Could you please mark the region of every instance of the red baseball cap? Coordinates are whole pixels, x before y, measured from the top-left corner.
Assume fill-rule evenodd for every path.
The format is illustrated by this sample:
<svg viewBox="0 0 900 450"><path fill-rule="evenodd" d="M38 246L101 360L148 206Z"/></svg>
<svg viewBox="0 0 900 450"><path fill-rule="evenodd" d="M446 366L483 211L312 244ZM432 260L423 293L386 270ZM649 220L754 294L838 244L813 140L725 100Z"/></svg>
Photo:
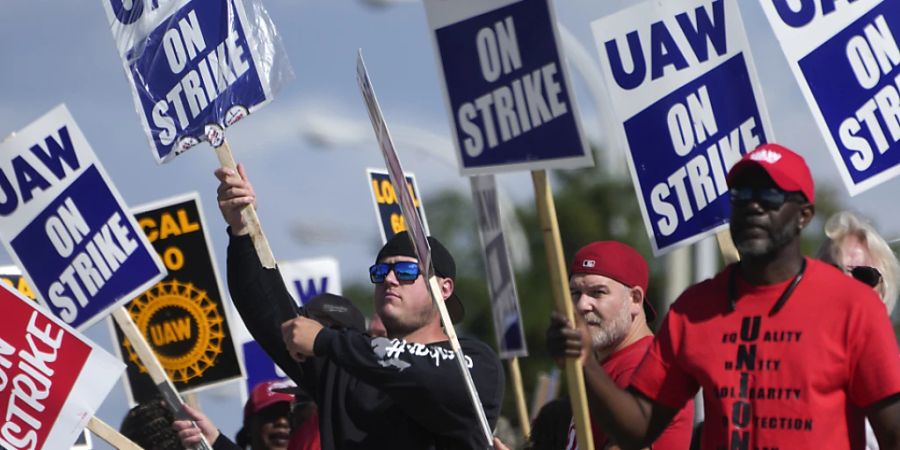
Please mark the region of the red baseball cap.
<svg viewBox="0 0 900 450"><path fill-rule="evenodd" d="M803 157L783 146L776 144L768 143L760 146L748 153L732 167L727 176L727 183L730 188L739 175L754 166L763 169L778 187L785 191L800 191L810 203L814 203L814 182L810 171Z"/></svg>
<svg viewBox="0 0 900 450"><path fill-rule="evenodd" d="M649 270L648 265L642 255L633 248L623 243L616 241L595 241L583 247L577 251L570 267L570 274L596 274L612 279L628 287L641 287L644 293L643 305L648 323L653 321L656 316L656 312L646 297L649 280Z"/></svg>
<svg viewBox="0 0 900 450"><path fill-rule="evenodd" d="M244 412L244 418L246 423L247 418L274 404L282 402L290 403L294 399L294 395L279 391L283 388L296 386L292 382L286 381L265 381L255 385L245 405Z"/></svg>

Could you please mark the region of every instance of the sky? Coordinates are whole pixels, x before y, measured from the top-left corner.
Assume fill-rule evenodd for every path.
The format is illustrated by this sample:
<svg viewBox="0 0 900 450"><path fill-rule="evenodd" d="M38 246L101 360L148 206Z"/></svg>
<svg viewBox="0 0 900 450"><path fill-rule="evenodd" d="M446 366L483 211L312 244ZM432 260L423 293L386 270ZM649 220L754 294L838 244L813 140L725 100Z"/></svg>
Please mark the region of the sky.
<svg viewBox="0 0 900 450"><path fill-rule="evenodd" d="M424 199L445 189L456 189L468 195L468 182L458 175L434 52L422 5L414 1L389 1L313 0L266 0L263 4L276 25L295 78L281 87L274 101L230 130L228 137L236 159L245 164L259 198L258 211L266 235L279 261L330 255L339 259L344 282L365 282L365 271L380 243L364 168L384 166L355 79L356 50L362 47L368 69L405 170L415 173ZM209 147L201 144L163 166L155 163L134 107L130 90L100 1L3 0L0 4L0 51L6 64L0 74L0 138L23 127L62 102L66 104L126 202L132 207L191 191L199 192L220 270L224 270L227 239L215 202L215 156ZM900 238L895 205L900 183L896 178L850 198L758 2L739 2L774 130L775 140L805 155L818 186L833 186L845 204L871 218L888 238ZM578 41L566 51L581 51L600 64L590 30L591 21L638 2L622 0L565 0L555 4L559 21ZM613 147L607 128L609 109L592 95L585 74L571 70L584 130L590 139L608 150L600 162L615 168L624 161L624 149ZM201 404L225 433L231 437L239 426L241 410L238 384L201 394ZM532 202L531 180L526 172L500 175L497 182L517 202ZM116 428L127 409L123 386L118 384L96 415ZM109 350L112 346L105 323L89 329L86 336ZM11 264L10 256L0 253L0 263Z"/></svg>

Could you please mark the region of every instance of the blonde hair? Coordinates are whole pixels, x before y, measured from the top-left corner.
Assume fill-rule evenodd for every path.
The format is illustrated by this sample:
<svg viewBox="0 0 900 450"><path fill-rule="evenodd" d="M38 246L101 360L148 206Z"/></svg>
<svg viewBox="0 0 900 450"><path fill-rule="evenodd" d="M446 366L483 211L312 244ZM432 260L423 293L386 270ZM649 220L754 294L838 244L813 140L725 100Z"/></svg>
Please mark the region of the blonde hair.
<svg viewBox="0 0 900 450"><path fill-rule="evenodd" d="M819 249L818 258L828 261L837 262L842 260L843 252L843 242L849 236L854 236L864 245L875 267L882 273L882 283L875 289L887 307L888 314L891 314L896 303L900 288L897 283L900 279L900 262L884 238L880 236L873 226L867 221L855 214L847 211L842 211L833 215L826 221L824 229L828 238Z"/></svg>

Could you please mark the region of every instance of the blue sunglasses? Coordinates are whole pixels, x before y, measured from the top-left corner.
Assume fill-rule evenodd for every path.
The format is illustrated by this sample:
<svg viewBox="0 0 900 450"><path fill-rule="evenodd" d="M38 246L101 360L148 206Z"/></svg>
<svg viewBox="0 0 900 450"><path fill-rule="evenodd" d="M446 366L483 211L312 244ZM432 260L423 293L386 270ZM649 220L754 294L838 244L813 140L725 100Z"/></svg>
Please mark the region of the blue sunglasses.
<svg viewBox="0 0 900 450"><path fill-rule="evenodd" d="M376 263L369 268L370 279L372 283L379 284L383 283L387 275L393 270L398 281L415 281L420 274L418 262L401 261L394 263Z"/></svg>

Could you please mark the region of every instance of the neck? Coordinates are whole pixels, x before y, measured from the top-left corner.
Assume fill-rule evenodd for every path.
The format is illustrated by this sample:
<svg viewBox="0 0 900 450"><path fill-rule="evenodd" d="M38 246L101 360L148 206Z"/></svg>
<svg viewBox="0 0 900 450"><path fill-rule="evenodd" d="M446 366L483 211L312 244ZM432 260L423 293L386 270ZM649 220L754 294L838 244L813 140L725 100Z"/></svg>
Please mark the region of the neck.
<svg viewBox="0 0 900 450"><path fill-rule="evenodd" d="M642 315L640 318L635 318L628 332L620 342L611 348L596 351L597 359L602 362L611 355L619 351L632 345L636 342L648 336L652 336L653 334Z"/></svg>
<svg viewBox="0 0 900 450"><path fill-rule="evenodd" d="M737 269L744 280L751 284L760 285L776 284L787 280L795 276L800 269L803 260L803 256L799 248L799 239L774 253L767 255L742 257Z"/></svg>

